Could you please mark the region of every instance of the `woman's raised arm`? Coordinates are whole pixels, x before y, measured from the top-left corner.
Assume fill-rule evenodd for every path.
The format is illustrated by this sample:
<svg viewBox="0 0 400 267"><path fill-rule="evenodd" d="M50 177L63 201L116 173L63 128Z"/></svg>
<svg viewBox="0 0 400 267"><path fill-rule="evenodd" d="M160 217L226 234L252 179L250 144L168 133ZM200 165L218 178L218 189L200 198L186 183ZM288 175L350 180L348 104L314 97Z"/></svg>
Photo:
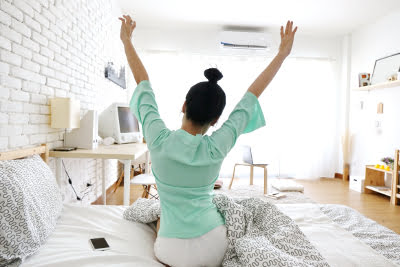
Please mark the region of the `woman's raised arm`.
<svg viewBox="0 0 400 267"><path fill-rule="evenodd" d="M288 21L285 30L284 30L282 25L280 31L281 38L281 42L278 53L272 61L268 66L257 78L251 85L248 90L248 91L252 93L257 97L259 97L272 80L280 68L283 62L290 53L292 48L295 34L297 30L297 26L293 29L293 21Z"/></svg>
<svg viewBox="0 0 400 267"><path fill-rule="evenodd" d="M126 57L137 84L144 80L149 80L147 72L138 55L137 54L135 49L131 41L132 33L136 26L136 22L132 20L130 16L124 15L122 19L120 16L121 23L120 38L124 45Z"/></svg>

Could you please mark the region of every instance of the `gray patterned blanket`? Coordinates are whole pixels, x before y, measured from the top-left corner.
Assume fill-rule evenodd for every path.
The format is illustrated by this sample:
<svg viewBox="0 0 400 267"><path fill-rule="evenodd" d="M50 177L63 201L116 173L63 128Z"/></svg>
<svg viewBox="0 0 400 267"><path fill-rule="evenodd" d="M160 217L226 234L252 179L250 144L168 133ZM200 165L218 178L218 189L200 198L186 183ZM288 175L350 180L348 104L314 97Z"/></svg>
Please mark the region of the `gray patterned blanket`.
<svg viewBox="0 0 400 267"><path fill-rule="evenodd" d="M400 235L370 219L367 218L353 209L342 205L328 204L321 204L320 207L321 211L327 215L330 219L352 234L360 240L375 250L380 254L399 265L400 265Z"/></svg>
<svg viewBox="0 0 400 267"><path fill-rule="evenodd" d="M239 199L235 200L224 195L215 195L213 201L221 213L225 218L229 245L223 261L223 266L329 266L327 262L317 250L309 241L300 229L289 217L278 210L274 204L265 202L257 198ZM156 221L160 213L160 209L159 202L155 200L139 199L124 212L124 219L144 223L150 223Z"/></svg>

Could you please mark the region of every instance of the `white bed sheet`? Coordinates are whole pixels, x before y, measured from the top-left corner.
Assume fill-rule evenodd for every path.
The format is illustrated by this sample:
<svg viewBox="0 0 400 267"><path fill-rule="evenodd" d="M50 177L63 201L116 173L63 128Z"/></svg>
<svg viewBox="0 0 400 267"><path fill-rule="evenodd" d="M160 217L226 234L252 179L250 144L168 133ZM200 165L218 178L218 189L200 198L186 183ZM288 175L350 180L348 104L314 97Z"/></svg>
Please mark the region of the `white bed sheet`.
<svg viewBox="0 0 400 267"><path fill-rule="evenodd" d="M21 266L24 267L33 266L37 267L52 266L60 267L83 266L129 266L158 267L163 265L159 263L155 257L153 246L156 237L154 229L147 225L128 221L123 219L122 215L125 207L121 206L90 206L86 207L68 204L64 206L61 217L60 217L55 231L37 253L27 258ZM89 238L104 237L110 245L111 250L105 251L94 251L89 243Z"/></svg>
<svg viewBox="0 0 400 267"><path fill-rule="evenodd" d="M124 220L122 216L125 206L91 206L85 207L73 205L65 205L55 231L48 240L35 255L27 258L21 266L25 267L36 266L42 267L47 266L55 266L59 267L70 266L162 266L155 257L153 247L156 236L154 229L147 225ZM277 207L295 221L314 246L318 249L332 267L361 266L383 266L387 267L398 266L381 255L330 220L315 204L278 204ZM93 251L88 240L97 237L105 237L112 249L108 251Z"/></svg>
<svg viewBox="0 0 400 267"><path fill-rule="evenodd" d="M381 266L390 267L398 265L379 254L373 249L359 240L350 233L345 230L335 223L321 211L318 205L314 204L278 204L277 207L284 213L293 219L310 241L325 258L331 267L342 267L353 266L374 267Z"/></svg>

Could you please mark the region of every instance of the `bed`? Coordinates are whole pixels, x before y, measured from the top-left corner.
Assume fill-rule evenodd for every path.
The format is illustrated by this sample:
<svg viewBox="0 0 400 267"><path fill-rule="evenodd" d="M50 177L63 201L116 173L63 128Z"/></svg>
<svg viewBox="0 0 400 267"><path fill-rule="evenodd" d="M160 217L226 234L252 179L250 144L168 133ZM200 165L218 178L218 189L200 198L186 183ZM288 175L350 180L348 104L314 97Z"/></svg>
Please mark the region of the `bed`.
<svg viewBox="0 0 400 267"><path fill-rule="evenodd" d="M25 267L42 266L121 266L162 266L154 256L153 245L155 238L155 232L154 227L144 224L130 222L123 219L122 214L126 207L120 206L90 206L86 207L68 204L64 206L63 212L56 229L47 241L36 254L28 258L21 266ZM383 256L332 221L329 217L322 213L318 205L312 204L277 204L278 208L294 220L312 243L326 259L331 266L398 266ZM87 240L94 237L105 237L113 250L107 251L93 251Z"/></svg>
<svg viewBox="0 0 400 267"><path fill-rule="evenodd" d="M162 266L154 256L153 246L156 237L155 226L151 225L131 222L123 219L124 206L84 206L69 204L64 204L55 228L44 244L33 254L25 258L21 266L113 266ZM325 206L309 203L301 204L276 204L280 210L294 220L309 240L325 258L330 266L397 266L400 261L396 254L400 245L399 236L389 230L380 239L388 240L386 249L379 242L379 248L374 248L373 244L366 242L366 237L358 236L354 233L361 230L354 225L346 227L339 226L341 222L338 210L348 209L337 205L331 206ZM8 153L0 153L0 160L7 160L20 158L41 153L43 160L47 161L48 157L47 147L42 147ZM88 240L97 237L105 237L110 244L111 250L107 251L93 251ZM376 229L370 235L378 235L385 228L376 224L372 227L369 221L370 229ZM360 225L366 227L363 223L366 219L362 216L357 218ZM355 217L354 213L348 212L349 216Z"/></svg>

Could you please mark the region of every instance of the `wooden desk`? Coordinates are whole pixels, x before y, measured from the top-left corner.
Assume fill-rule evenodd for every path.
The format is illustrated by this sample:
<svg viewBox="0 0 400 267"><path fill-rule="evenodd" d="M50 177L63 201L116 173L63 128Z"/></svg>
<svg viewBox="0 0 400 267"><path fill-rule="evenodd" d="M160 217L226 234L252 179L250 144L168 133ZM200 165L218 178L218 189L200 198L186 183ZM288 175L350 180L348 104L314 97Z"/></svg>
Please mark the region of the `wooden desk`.
<svg viewBox="0 0 400 267"><path fill-rule="evenodd" d="M110 159L119 159L124 165L124 205L128 206L130 197L130 178L131 162L146 154L146 173L150 173L149 162L149 152L146 144L140 143L133 143L129 144L123 144L119 145L117 144L106 146L101 145L96 149L79 149L72 151L50 151L48 156L56 158L56 178L59 185L62 174L62 158L85 158L102 159L103 168L102 169L102 188L103 204L106 205L106 191L105 176L106 178L105 169L105 160Z"/></svg>

